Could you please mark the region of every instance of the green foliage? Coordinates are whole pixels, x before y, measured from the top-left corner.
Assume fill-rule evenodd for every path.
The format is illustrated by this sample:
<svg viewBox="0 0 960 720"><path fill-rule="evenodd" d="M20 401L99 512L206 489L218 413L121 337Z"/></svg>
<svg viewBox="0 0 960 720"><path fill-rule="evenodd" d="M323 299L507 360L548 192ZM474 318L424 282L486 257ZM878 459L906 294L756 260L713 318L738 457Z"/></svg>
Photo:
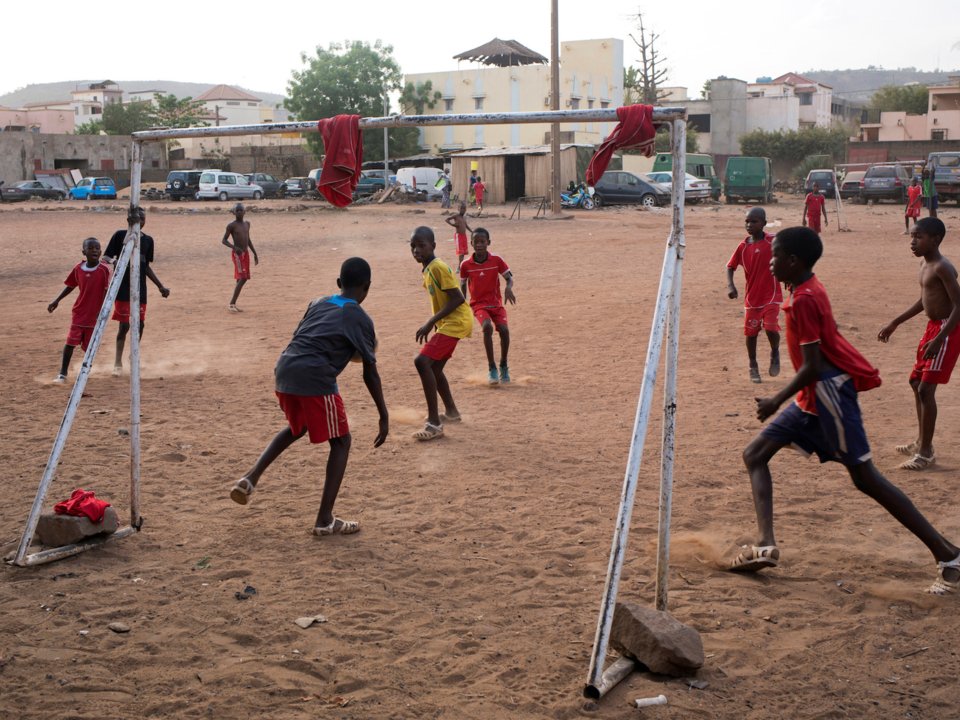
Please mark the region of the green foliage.
<svg viewBox="0 0 960 720"><path fill-rule="evenodd" d="M373 45L359 41L347 41L342 44L331 43L328 49L317 47L314 55L300 54L304 68L292 71L292 79L288 82L285 106L297 119L306 120L329 118L339 114L356 114L362 117L383 115L383 94L401 89L402 73L393 56L393 48L378 41ZM363 133L364 159L382 159L382 130L368 130ZM323 143L319 135L311 134L306 137L309 148L319 159L323 154ZM399 140L405 133L396 133L395 129L390 131L391 147L395 137Z"/></svg>
<svg viewBox="0 0 960 720"><path fill-rule="evenodd" d="M400 98L400 105L404 113L421 115L428 108L432 109L442 97L441 91L433 91L432 81L428 81L415 85L409 81L403 89Z"/></svg>
<svg viewBox="0 0 960 720"><path fill-rule="evenodd" d="M155 105L152 109L153 121L154 126L169 128L179 128L199 126L206 126L209 124L200 119L205 112L204 102L196 101L189 96L181 99L172 94L163 95L157 92L154 96Z"/></svg>
<svg viewBox="0 0 960 720"><path fill-rule="evenodd" d="M669 129L665 126L658 128L655 139L655 152L671 152L670 133ZM699 133L688 121L686 133L686 153L699 153Z"/></svg>
<svg viewBox="0 0 960 720"><path fill-rule="evenodd" d="M102 121L98 119L94 119L75 127L74 134L79 135L99 135L103 129L103 125Z"/></svg>
<svg viewBox="0 0 960 720"><path fill-rule="evenodd" d="M830 156L818 155L813 155L804 159L793 171L793 176L797 179L803 180L811 170L822 169L829 169L833 167L834 163Z"/></svg>
<svg viewBox="0 0 960 720"><path fill-rule="evenodd" d="M843 127L822 128L814 127L793 131L769 131L755 130L740 137L740 144L742 155L749 156L769 157L775 162L787 162L799 165L808 155L826 155L832 158L833 163L841 161L844 156L849 130Z"/></svg>
<svg viewBox="0 0 960 720"><path fill-rule="evenodd" d="M701 98L705 99L709 99L710 94L712 87L712 80L708 79L704 83L701 89Z"/></svg>
<svg viewBox="0 0 960 720"><path fill-rule="evenodd" d="M153 126L154 122L150 104L143 102L134 102L136 103L122 104L118 103L106 105L103 110L102 117L103 128L108 135L129 135L134 132L144 130Z"/></svg>
<svg viewBox="0 0 960 720"><path fill-rule="evenodd" d="M899 111L919 115L926 114L928 107L928 88L923 85L916 85L900 86L888 85L880 88L871 96L870 107L883 112Z"/></svg>

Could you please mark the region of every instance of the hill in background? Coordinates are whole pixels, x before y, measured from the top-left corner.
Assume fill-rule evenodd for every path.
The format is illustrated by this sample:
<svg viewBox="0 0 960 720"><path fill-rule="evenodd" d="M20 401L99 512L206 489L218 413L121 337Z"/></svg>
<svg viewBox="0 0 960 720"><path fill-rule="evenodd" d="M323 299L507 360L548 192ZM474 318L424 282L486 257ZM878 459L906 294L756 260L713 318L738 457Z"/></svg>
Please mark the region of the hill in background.
<svg viewBox="0 0 960 720"><path fill-rule="evenodd" d="M834 94L851 101L867 103L875 91L886 85L904 85L912 83L927 85L947 83L950 76L960 75L960 70L946 71L921 71L914 68L885 69L869 67L865 69L827 70L813 70L801 72L803 76L832 87Z"/></svg>

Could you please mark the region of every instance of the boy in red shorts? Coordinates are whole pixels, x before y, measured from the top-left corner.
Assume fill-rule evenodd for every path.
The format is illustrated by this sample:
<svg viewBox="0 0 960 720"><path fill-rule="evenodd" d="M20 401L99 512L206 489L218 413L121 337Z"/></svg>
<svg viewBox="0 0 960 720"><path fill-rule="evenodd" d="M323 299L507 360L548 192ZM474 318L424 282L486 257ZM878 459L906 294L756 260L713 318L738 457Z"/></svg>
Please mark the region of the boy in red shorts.
<svg viewBox="0 0 960 720"><path fill-rule="evenodd" d="M771 348L769 373L772 378L780 374L779 344L780 340L779 312L783 297L780 284L769 271L773 236L765 232L766 217L764 208L755 207L748 212L745 221L748 236L740 243L727 264L728 297L735 300L739 295L733 279L736 268L742 264L746 280L744 332L748 354L750 380L755 383L760 383L761 379L756 355L758 338L761 328L765 331Z"/></svg>
<svg viewBox="0 0 960 720"><path fill-rule="evenodd" d="M90 237L83 241L82 250L85 260L74 267L64 282L65 288L48 306L48 312L53 313L60 301L72 292L74 288L79 288L79 295L72 308L72 322L64 347L60 372L55 380L56 384L65 382L74 349L78 344L86 351L110 282L110 271L108 266L100 262L101 246L96 238Z"/></svg>
<svg viewBox="0 0 960 720"><path fill-rule="evenodd" d="M145 222L145 210L141 207L136 208L141 229L140 246L140 317L139 337L143 335L147 302L147 286L146 281L148 277L157 286L162 297L167 298L171 291L163 285L152 269L151 264L154 259L154 239L142 232ZM113 375L118 377L122 371L122 357L126 337L130 327L130 269L129 264L121 281L114 304L112 319L120 322L116 342L116 351ZM128 230L118 230L111 238L103 257L103 261L113 265L121 254Z"/></svg>
<svg viewBox="0 0 960 720"><path fill-rule="evenodd" d="M411 235L410 246L413 258L422 265L423 286L429 294L433 316L415 332L417 341L424 344L414 363L422 383L428 411L425 427L413 435L420 441L435 440L443 435L443 422L456 423L461 422L461 416L455 405L444 370L445 365L453 353L459 340L471 336L473 319L452 269L447 264L435 257L435 237L430 227L420 226ZM440 416L437 397L438 393L444 404L446 412ZM435 330L432 338L428 336Z"/></svg>
<svg viewBox="0 0 960 720"><path fill-rule="evenodd" d="M950 261L941 255L939 248L945 234L945 226L939 218L928 217L920 220L914 225L910 247L914 255L923 258L920 271L921 296L918 301L877 333L880 341L887 342L898 326L923 311L928 317L927 326L918 346L915 364L909 377L909 382L914 393L918 418L918 435L915 441L895 447L898 453L911 456L899 467L910 470L924 470L935 463L935 455L932 443L938 412L935 393L938 384L947 384L960 353L960 288L957 271Z"/></svg>
<svg viewBox="0 0 960 720"><path fill-rule="evenodd" d="M250 262L250 255L252 251L255 266L259 264L258 257L250 236L250 222L244 220L245 208L241 203L237 203L233 210L235 220L229 223L222 239L222 244L230 249L234 268L234 277L236 284L228 308L230 312L241 312L236 304L241 291L247 280L251 279ZM232 244L227 238L232 238Z"/></svg>
<svg viewBox="0 0 960 720"><path fill-rule="evenodd" d="M389 432L388 414L376 365L374 323L360 306L368 294L371 281L370 265L362 258L354 257L343 262L337 282L342 294L316 299L310 303L289 344L279 357L275 369L275 388L279 403L289 424L275 436L249 471L235 483L230 492L231 499L242 505L246 505L263 472L292 444L307 433L312 444L328 442L330 447L320 507L312 533L318 536L356 533L360 530L359 522L335 517L333 510L344 474L351 444L351 434L336 380L351 359L359 358L363 364L363 380L379 412L379 428L373 447L382 446Z"/></svg>
<svg viewBox="0 0 960 720"><path fill-rule="evenodd" d="M510 383L508 363L509 333L506 311L501 297L499 277L503 276L506 282L504 297L506 301L515 304L516 300L513 290L513 276L507 264L501 257L488 252L490 241L489 232L484 228L478 228L473 231L471 242L475 252L460 265L461 291L469 300L470 306L483 331L483 338L488 364L490 385ZM499 373L494 359L493 336L494 326L500 336L501 353Z"/></svg>
<svg viewBox="0 0 960 720"><path fill-rule="evenodd" d="M477 209L477 217L482 213L483 209L484 198L486 187L480 176L477 176L473 187Z"/></svg>
<svg viewBox="0 0 960 720"><path fill-rule="evenodd" d="M825 198L820 192L820 187L818 182L814 182L812 192L808 193L805 199L802 221L802 226L808 226L820 235L821 229L820 219L822 215L824 225L828 224L826 208L825 207Z"/></svg>
<svg viewBox="0 0 960 720"><path fill-rule="evenodd" d="M790 445L808 455L816 452L821 462L833 461L844 464L856 488L880 504L886 511L927 546L938 565L938 577L926 592L943 596L960 590L960 549L942 536L925 518L902 491L887 480L873 465L858 403L857 393L880 386L879 373L838 331L827 293L812 269L822 253L822 241L812 229L795 227L782 230L774 239L771 268L777 279L790 287L790 296L784 305L787 348L797 375L772 398L756 398L758 419L763 422L796 392L796 401L778 415L744 450L743 456L750 478L759 532L758 545L745 546L729 566L730 571L752 572L777 566L780 558L773 527L773 487L769 463L781 449Z"/></svg>
<svg viewBox="0 0 960 720"><path fill-rule="evenodd" d="M905 210L905 226L904 235L910 235L910 219L913 218L915 225L920 216L922 201L922 189L916 177L914 177L910 186L907 190L907 202Z"/></svg>
<svg viewBox="0 0 960 720"><path fill-rule="evenodd" d="M467 233L472 231L466 220L466 211L467 207L465 202L461 201L459 205L458 214L449 216L444 221L454 228L455 235L456 253L458 257L457 264L458 270L468 252L467 239Z"/></svg>

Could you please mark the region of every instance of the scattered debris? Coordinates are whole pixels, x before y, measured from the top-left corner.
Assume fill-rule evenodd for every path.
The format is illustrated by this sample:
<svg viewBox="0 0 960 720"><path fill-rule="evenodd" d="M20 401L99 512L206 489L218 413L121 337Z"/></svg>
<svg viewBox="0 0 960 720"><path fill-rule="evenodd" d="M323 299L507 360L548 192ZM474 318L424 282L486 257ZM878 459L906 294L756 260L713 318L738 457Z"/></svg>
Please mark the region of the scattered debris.
<svg viewBox="0 0 960 720"><path fill-rule="evenodd" d="M106 627L113 632L119 634L129 633L131 629L129 626L124 623L120 622L112 622Z"/></svg>
<svg viewBox="0 0 960 720"><path fill-rule="evenodd" d="M308 628L315 624L319 624L327 622L327 618L321 614L318 615L301 617L294 620L295 624L304 629Z"/></svg>

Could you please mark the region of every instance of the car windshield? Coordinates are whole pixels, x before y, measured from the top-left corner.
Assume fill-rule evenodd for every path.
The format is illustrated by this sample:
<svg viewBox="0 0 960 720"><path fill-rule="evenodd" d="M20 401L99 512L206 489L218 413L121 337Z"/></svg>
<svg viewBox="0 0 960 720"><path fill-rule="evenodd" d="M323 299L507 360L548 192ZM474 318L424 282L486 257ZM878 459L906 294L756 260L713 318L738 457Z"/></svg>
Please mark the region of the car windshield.
<svg viewBox="0 0 960 720"><path fill-rule="evenodd" d="M896 172L894 167L877 167L871 168L868 173L870 177L882 177L886 178L895 177Z"/></svg>
<svg viewBox="0 0 960 720"><path fill-rule="evenodd" d="M937 159L937 164L942 167L955 167L960 166L960 155L950 155L946 156L939 156Z"/></svg>
<svg viewBox="0 0 960 720"><path fill-rule="evenodd" d="M97 178L94 183L98 186L108 186L113 184L112 180L108 178Z"/></svg>

